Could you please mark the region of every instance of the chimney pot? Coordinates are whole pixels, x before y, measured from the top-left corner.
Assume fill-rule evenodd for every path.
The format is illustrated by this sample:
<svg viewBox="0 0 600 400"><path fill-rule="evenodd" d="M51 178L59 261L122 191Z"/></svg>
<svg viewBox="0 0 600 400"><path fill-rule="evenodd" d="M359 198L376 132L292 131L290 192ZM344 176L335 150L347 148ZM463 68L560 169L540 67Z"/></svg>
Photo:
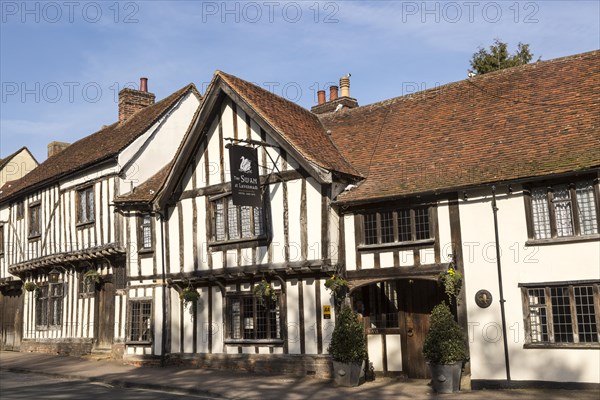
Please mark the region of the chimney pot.
<svg viewBox="0 0 600 400"><path fill-rule="evenodd" d="M336 100L338 97L338 86L330 86L330 99L328 100L332 101Z"/></svg>
<svg viewBox="0 0 600 400"><path fill-rule="evenodd" d="M321 105L325 103L326 101L326 95L325 90L320 90L317 92L318 98L318 105Z"/></svg>
<svg viewBox="0 0 600 400"><path fill-rule="evenodd" d="M127 88L122 89L119 93L119 122L125 121L142 109L155 103L155 94L148 92L147 78L143 77L140 80L140 90L138 90Z"/></svg>
<svg viewBox="0 0 600 400"><path fill-rule="evenodd" d="M341 97L350 97L350 81L349 76L344 76L340 78Z"/></svg>
<svg viewBox="0 0 600 400"><path fill-rule="evenodd" d="M148 90L148 78L145 77L141 77L140 80L140 91L143 92L147 92Z"/></svg>

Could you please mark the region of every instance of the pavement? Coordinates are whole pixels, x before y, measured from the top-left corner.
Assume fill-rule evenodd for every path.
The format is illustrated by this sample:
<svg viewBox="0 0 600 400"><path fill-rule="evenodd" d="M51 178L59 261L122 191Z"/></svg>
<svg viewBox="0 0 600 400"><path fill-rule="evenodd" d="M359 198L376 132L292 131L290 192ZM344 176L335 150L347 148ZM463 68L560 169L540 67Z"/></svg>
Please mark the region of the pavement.
<svg viewBox="0 0 600 400"><path fill-rule="evenodd" d="M234 371L176 367L170 366L165 368L127 365L116 360L97 360L47 354L11 352L1 351L0 356L0 369L13 372L42 374L50 376L96 382L122 387L131 387L205 396L216 399L275 399L279 400L312 399L416 399L471 399L504 400L537 399L552 400L559 399L598 400L600 396L600 390L578 390L524 389L465 391L453 394L435 394L429 386L427 380L415 380L380 378L353 388L336 387L331 381L309 377L300 378L286 375L266 375Z"/></svg>

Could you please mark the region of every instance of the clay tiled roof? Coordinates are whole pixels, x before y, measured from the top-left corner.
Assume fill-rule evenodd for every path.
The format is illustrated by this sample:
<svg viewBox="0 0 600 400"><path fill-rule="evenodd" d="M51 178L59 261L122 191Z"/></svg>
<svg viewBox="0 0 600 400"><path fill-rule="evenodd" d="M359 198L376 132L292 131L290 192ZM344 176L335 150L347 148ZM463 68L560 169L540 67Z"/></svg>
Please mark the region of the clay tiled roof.
<svg viewBox="0 0 600 400"><path fill-rule="evenodd" d="M460 187L582 170L600 166L600 50L577 55L494 72L419 93L341 112L321 115L321 121L345 156L366 179L353 190L344 193L337 199L343 202L359 202L412 194L449 190Z"/></svg>
<svg viewBox="0 0 600 400"><path fill-rule="evenodd" d="M114 157L148 129L173 105L191 91L199 95L193 84L189 84L156 104L144 108L123 122L110 125L91 135L85 137L74 143L59 153L52 156L39 166L20 180L7 183L0 194L3 202L37 187L54 181L66 175Z"/></svg>
<svg viewBox="0 0 600 400"><path fill-rule="evenodd" d="M359 175L353 167L341 154L321 124L317 116L296 104L257 86L231 75L218 71L218 75L260 115L268 124L282 135L303 157L321 167L330 170L352 175Z"/></svg>

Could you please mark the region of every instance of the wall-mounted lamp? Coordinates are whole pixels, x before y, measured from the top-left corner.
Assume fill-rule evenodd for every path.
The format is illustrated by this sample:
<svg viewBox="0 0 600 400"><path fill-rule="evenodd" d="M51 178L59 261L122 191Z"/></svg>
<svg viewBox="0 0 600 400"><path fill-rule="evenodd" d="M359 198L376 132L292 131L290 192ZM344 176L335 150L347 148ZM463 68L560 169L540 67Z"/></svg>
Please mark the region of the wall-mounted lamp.
<svg viewBox="0 0 600 400"><path fill-rule="evenodd" d="M468 196L466 191L463 191L463 200L466 201L468 200Z"/></svg>
<svg viewBox="0 0 600 400"><path fill-rule="evenodd" d="M49 283L58 283L60 278L61 273L55 266L48 274L48 279Z"/></svg>
<svg viewBox="0 0 600 400"><path fill-rule="evenodd" d="M510 196L513 192L513 190L512 185L508 185L508 193Z"/></svg>

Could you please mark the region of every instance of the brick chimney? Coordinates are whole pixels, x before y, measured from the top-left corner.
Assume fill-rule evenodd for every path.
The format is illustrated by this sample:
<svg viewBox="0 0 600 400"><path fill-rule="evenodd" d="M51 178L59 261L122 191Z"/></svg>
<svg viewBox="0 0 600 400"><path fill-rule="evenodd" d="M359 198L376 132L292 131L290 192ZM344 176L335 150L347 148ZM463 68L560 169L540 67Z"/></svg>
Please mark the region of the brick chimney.
<svg viewBox="0 0 600 400"><path fill-rule="evenodd" d="M329 87L330 91L329 101L325 101L325 91L318 91L318 104L312 107L311 110L314 114L322 114L347 109L358 107L358 103L356 99L350 97L350 73L346 76L343 76L340 80L339 87L334 85Z"/></svg>
<svg viewBox="0 0 600 400"><path fill-rule="evenodd" d="M140 80L140 89L136 90L127 88L122 89L119 93L119 122L125 121L137 112L146 107L155 104L155 94L148 92L148 87L147 78L143 77Z"/></svg>
<svg viewBox="0 0 600 400"><path fill-rule="evenodd" d="M54 141L48 144L47 147L48 159L52 156L61 152L69 146L70 146L70 143Z"/></svg>

